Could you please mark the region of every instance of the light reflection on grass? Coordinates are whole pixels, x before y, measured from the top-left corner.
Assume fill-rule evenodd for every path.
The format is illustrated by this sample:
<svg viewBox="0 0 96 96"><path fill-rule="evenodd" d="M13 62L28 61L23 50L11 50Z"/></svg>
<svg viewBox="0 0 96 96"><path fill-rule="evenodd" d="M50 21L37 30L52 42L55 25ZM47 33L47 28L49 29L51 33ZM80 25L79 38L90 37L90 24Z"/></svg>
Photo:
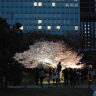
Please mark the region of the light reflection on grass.
<svg viewBox="0 0 96 96"><path fill-rule="evenodd" d="M24 84L34 84L35 82L33 78L30 78L26 77L25 79L24 77L21 83ZM49 78L50 77L47 77L43 80L43 84L50 84L48 82ZM63 78L65 77L62 76L61 80L60 78L60 83L64 83L64 79ZM50 83L51 84L53 84L53 80L51 78ZM40 81L39 79L39 83L40 85ZM56 80L54 83L56 84Z"/></svg>

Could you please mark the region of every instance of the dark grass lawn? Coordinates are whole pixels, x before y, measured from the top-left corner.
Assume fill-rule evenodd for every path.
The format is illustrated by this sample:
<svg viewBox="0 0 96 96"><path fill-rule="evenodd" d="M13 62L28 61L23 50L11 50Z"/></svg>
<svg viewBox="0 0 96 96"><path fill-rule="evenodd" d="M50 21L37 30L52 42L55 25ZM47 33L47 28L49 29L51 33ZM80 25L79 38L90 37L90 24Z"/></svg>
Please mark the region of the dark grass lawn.
<svg viewBox="0 0 96 96"><path fill-rule="evenodd" d="M37 88L36 89L32 88L34 89L0 89L0 96L93 96L91 95L92 93L93 92L88 89L83 89L77 88L79 89L71 88L39 88L41 89Z"/></svg>

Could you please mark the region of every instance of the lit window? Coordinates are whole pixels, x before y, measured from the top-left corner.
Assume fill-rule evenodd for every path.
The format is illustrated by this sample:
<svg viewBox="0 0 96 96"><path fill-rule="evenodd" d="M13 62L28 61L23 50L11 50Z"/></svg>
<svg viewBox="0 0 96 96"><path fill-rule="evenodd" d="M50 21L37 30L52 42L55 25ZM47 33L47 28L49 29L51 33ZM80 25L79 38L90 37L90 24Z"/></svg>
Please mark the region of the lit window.
<svg viewBox="0 0 96 96"><path fill-rule="evenodd" d="M37 6L37 2L34 2L34 6Z"/></svg>
<svg viewBox="0 0 96 96"><path fill-rule="evenodd" d="M66 7L69 7L69 4L66 4Z"/></svg>
<svg viewBox="0 0 96 96"><path fill-rule="evenodd" d="M75 2L79 0L74 0Z"/></svg>
<svg viewBox="0 0 96 96"><path fill-rule="evenodd" d="M38 6L42 6L42 2L40 2L39 1Z"/></svg>
<svg viewBox="0 0 96 96"><path fill-rule="evenodd" d="M78 3L77 4L76 2L75 7L78 7Z"/></svg>
<svg viewBox="0 0 96 96"><path fill-rule="evenodd" d="M88 27L90 26L89 24Z"/></svg>
<svg viewBox="0 0 96 96"><path fill-rule="evenodd" d="M57 29L60 30L60 26L57 26Z"/></svg>
<svg viewBox="0 0 96 96"><path fill-rule="evenodd" d="M85 25L84 25L85 27L87 26Z"/></svg>
<svg viewBox="0 0 96 96"><path fill-rule="evenodd" d="M85 33L87 33L86 30Z"/></svg>
<svg viewBox="0 0 96 96"><path fill-rule="evenodd" d="M50 30L51 28L51 26L47 26L47 29Z"/></svg>
<svg viewBox="0 0 96 96"><path fill-rule="evenodd" d="M72 3L70 3L70 7L73 7L75 5Z"/></svg>
<svg viewBox="0 0 96 96"><path fill-rule="evenodd" d="M52 2L52 6L55 7L56 5L56 3L54 2Z"/></svg>
<svg viewBox="0 0 96 96"><path fill-rule="evenodd" d="M78 30L78 26L75 26L75 30Z"/></svg>
<svg viewBox="0 0 96 96"><path fill-rule="evenodd" d="M38 24L41 24L42 22L42 20L38 20Z"/></svg>
<svg viewBox="0 0 96 96"><path fill-rule="evenodd" d="M42 29L42 26L38 26L38 29Z"/></svg>

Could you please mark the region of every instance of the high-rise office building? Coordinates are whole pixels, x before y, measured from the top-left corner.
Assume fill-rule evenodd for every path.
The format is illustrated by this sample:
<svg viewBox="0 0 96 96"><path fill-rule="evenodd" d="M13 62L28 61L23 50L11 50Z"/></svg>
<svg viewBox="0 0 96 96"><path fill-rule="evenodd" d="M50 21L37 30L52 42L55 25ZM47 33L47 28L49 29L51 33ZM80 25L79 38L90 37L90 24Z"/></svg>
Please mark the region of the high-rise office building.
<svg viewBox="0 0 96 96"><path fill-rule="evenodd" d="M34 32L32 31L38 32L43 31L47 33L62 35L64 35L66 36L68 32L71 34L79 34L80 26L80 1L78 0L0 0L0 16L7 19L7 22L11 25L13 25L18 22L22 24L24 29L24 32Z"/></svg>
<svg viewBox="0 0 96 96"><path fill-rule="evenodd" d="M83 48L88 49L95 49L96 47L96 0L80 0L80 23L81 21L80 26L81 26L80 30L81 28L80 32L81 40L82 40L81 43L83 44L81 44Z"/></svg>

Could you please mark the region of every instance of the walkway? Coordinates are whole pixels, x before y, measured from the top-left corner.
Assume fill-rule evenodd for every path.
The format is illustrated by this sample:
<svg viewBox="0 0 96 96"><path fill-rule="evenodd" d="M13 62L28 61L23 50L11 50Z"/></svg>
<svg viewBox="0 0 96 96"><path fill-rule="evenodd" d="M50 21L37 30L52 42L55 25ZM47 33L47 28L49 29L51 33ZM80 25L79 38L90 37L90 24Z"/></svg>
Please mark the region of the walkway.
<svg viewBox="0 0 96 96"><path fill-rule="evenodd" d="M51 84L50 86L48 85L42 85L44 86L38 85L28 85L24 86L26 85L16 86L9 85L8 88L43 88L41 87L46 88L88 88L88 85L76 85L73 87L72 87L69 85L65 87L63 84L57 85ZM89 87L93 90L96 90L96 85L92 85Z"/></svg>

